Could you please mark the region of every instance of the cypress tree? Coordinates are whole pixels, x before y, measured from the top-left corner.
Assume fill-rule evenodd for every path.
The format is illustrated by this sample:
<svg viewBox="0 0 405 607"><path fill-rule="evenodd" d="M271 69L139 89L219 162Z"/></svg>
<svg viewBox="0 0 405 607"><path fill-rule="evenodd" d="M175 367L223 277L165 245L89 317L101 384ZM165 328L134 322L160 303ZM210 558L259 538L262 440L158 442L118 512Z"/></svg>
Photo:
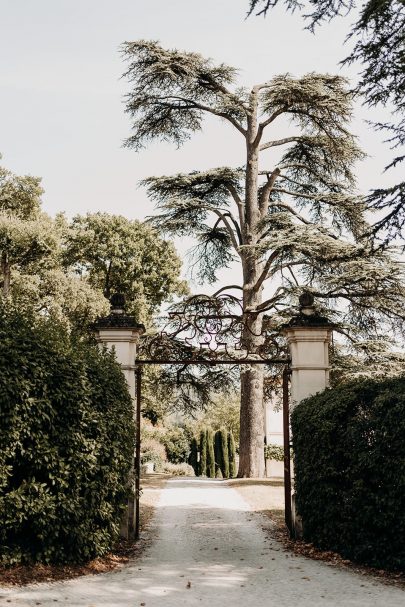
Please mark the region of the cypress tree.
<svg viewBox="0 0 405 607"><path fill-rule="evenodd" d="M214 442L215 464L215 476L220 479L222 475L223 464L222 441L222 434L221 430L215 431Z"/></svg>
<svg viewBox="0 0 405 607"><path fill-rule="evenodd" d="M229 478L230 474L229 460L228 445L228 433L226 429L220 429L221 436L221 440L222 462L222 474L223 478Z"/></svg>
<svg viewBox="0 0 405 607"><path fill-rule="evenodd" d="M229 477L233 479L236 475L236 451L234 439L232 432L228 432L228 446L229 468Z"/></svg>
<svg viewBox="0 0 405 607"><path fill-rule="evenodd" d="M199 473L200 476L207 476L207 430L203 429L200 433L200 452Z"/></svg>
<svg viewBox="0 0 405 607"><path fill-rule="evenodd" d="M189 464L193 467L195 475L197 476L199 471L198 470L199 466L198 465L198 445L197 441L195 437L193 437L191 441L190 447Z"/></svg>
<svg viewBox="0 0 405 607"><path fill-rule="evenodd" d="M207 442L207 476L211 478L215 478L215 463L214 440L214 435L212 429L208 428L206 432Z"/></svg>

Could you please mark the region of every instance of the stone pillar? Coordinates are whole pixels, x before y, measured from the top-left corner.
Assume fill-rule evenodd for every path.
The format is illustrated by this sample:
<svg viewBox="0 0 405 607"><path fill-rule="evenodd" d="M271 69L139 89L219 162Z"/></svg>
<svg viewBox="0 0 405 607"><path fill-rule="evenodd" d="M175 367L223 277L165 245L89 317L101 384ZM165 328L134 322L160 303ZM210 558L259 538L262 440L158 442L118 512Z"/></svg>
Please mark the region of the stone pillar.
<svg viewBox="0 0 405 607"><path fill-rule="evenodd" d="M314 305L314 297L309 293L304 293L300 298L300 312L284 328L291 356L291 407L295 406L302 400L307 397L323 390L329 385L329 348L333 326L327 319L317 314Z"/></svg>
<svg viewBox="0 0 405 607"><path fill-rule="evenodd" d="M136 347L140 337L145 329L143 325L136 322L134 317L127 315L125 311L125 299L123 295L116 294L111 297L111 312L107 317L101 318L93 325L97 340L102 348L105 346L110 350L114 349L117 360L121 367L128 385L128 389L134 404L134 420L136 403L135 392L136 388L135 381L135 369ZM122 520L120 534L125 539L133 539L134 535L135 509L135 502L134 498L130 498L127 510ZM134 481L134 476L132 472L130 481L132 485Z"/></svg>
<svg viewBox="0 0 405 607"><path fill-rule="evenodd" d="M294 408L300 401L325 389L329 384L329 348L333 327L328 319L319 315L314 306L314 296L307 292L299 297L300 307L299 314L292 318L288 325L284 325L284 331L289 347L291 358L291 399L290 410ZM295 509L295 494L292 498L292 514L295 537L302 538L302 521Z"/></svg>

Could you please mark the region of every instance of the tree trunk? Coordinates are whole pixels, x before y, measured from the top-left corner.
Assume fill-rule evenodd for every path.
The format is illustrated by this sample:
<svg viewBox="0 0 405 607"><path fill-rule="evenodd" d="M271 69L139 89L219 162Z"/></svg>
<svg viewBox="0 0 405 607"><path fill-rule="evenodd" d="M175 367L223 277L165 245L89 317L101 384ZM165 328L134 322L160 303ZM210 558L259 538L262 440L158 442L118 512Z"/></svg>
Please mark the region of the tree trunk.
<svg viewBox="0 0 405 607"><path fill-rule="evenodd" d="M1 269L3 281L2 292L4 298L8 297L10 293L11 277L10 263L9 262L7 252L3 251L1 258Z"/></svg>
<svg viewBox="0 0 405 607"><path fill-rule="evenodd" d="M241 396L240 419L240 453L238 477L263 477L265 471L264 448L264 403L263 399L264 377L263 365L259 364L242 366L241 375ZM263 342L261 335L262 327L262 317L247 314L245 318L246 328L244 329L243 344L251 357ZM244 298L252 303L253 298L258 305L261 299L261 292L255 294L247 293Z"/></svg>
<svg viewBox="0 0 405 607"><path fill-rule="evenodd" d="M264 265L258 260L255 248L258 236L257 226L260 220L260 213L258 195L259 144L256 140L258 131L257 124L258 90L253 88L250 98L250 115L248 121L246 144L247 155L245 193L245 227L243 235L244 244L248 246L242 255L243 277L243 295L244 327L242 339L244 347L251 357L257 352L257 348L263 343L262 330L262 315L258 315L252 312L262 301L262 287L254 289ZM262 364L243 366L241 372L240 444L240 453L238 477L263 477L265 469L264 454L264 407L263 402L264 372Z"/></svg>

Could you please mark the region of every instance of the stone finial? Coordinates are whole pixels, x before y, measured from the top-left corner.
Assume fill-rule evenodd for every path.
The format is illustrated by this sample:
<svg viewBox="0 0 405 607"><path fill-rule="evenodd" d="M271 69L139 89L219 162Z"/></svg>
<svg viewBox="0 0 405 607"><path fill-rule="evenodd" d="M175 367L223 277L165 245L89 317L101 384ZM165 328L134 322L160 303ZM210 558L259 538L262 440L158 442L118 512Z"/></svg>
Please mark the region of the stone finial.
<svg viewBox="0 0 405 607"><path fill-rule="evenodd" d="M94 330L117 328L115 329L125 328L138 330L142 333L145 329L144 325L137 323L134 316L126 314L125 307L125 296L121 293L115 293L110 298L111 310L108 316L97 319L93 326Z"/></svg>
<svg viewBox="0 0 405 607"><path fill-rule="evenodd" d="M299 313L293 316L289 322L282 327L285 329L296 327L328 327L333 328L333 324L325 317L321 316L316 309L315 304L315 297L310 291L303 291L299 298Z"/></svg>
<svg viewBox="0 0 405 607"><path fill-rule="evenodd" d="M313 294L307 291L304 291L299 298L300 309L300 313L306 316L312 316L316 314L314 303L315 300Z"/></svg>
<svg viewBox="0 0 405 607"><path fill-rule="evenodd" d="M114 313L123 313L125 310L125 306L126 302L125 299L125 295L121 293L114 293L110 298L111 312Z"/></svg>

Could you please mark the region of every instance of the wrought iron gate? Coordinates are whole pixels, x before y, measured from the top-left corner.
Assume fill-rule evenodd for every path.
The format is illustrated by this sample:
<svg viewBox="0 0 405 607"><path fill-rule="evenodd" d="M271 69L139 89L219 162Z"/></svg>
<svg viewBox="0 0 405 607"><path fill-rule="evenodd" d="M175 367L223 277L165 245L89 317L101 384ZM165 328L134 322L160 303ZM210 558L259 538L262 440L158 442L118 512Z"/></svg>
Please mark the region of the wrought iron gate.
<svg viewBox="0 0 405 607"><path fill-rule="evenodd" d="M282 379L283 408L284 465L285 521L291 535L292 533L290 445L289 414L289 358L281 353L273 334L264 321L260 334L253 333L251 329L251 319L243 313L240 300L229 295L224 295L219 297L195 296L182 303L179 309L169 312L168 321L165 327L158 332L143 338L139 350L139 355L135 362L136 386L136 439L135 462L135 538L139 539L140 525L140 517L139 500L140 496L141 448L142 370L145 365L163 365L180 366L180 372L189 366L202 366L225 365L239 366L244 365L283 365ZM257 340L254 349L247 347L243 337L250 332ZM272 351L275 355L269 356Z"/></svg>

